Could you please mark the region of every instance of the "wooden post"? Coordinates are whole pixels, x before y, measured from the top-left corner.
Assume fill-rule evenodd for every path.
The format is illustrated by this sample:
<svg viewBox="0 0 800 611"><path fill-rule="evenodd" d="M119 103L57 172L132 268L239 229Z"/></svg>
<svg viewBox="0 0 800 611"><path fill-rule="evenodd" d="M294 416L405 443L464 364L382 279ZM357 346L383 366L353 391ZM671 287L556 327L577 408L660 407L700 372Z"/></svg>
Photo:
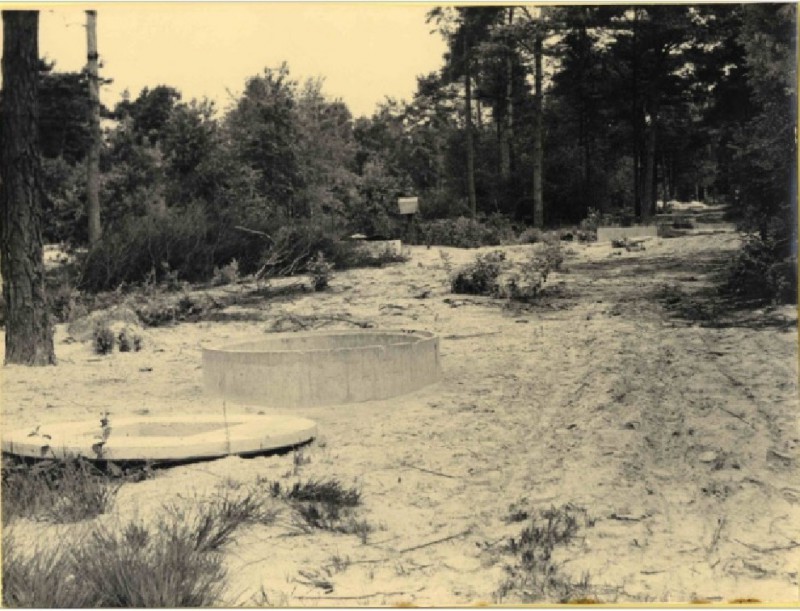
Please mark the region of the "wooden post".
<svg viewBox="0 0 800 611"><path fill-rule="evenodd" d="M102 233L100 214L99 187L99 162L101 139L99 112L100 107L99 100L98 56L97 47L96 24L96 10L86 10L87 46L87 65L88 91L90 104L89 125L91 138L89 150L87 157L87 210L89 243L91 247L95 246L100 240Z"/></svg>

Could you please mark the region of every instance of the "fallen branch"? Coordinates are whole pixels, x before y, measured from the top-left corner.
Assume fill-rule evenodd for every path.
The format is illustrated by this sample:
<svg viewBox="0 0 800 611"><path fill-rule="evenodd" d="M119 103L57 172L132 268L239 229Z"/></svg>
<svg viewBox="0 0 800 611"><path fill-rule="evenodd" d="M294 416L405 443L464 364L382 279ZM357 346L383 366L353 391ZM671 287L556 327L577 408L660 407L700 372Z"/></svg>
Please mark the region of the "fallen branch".
<svg viewBox="0 0 800 611"><path fill-rule="evenodd" d="M268 240L272 243L274 243L274 241L269 234L256 230L248 228L241 226L234 226L234 229L255 235L266 238Z"/></svg>
<svg viewBox="0 0 800 611"><path fill-rule="evenodd" d="M404 595L408 593L404 591L397 591L393 592L377 592L370 594L355 596L295 596L294 598L306 600L359 600L371 598L378 596L385 596Z"/></svg>
<svg viewBox="0 0 800 611"><path fill-rule="evenodd" d="M397 551L397 553L404 553L424 548L455 539L466 535L470 533L472 529L467 529L459 533L438 539L414 546L402 549Z"/></svg>
<svg viewBox="0 0 800 611"><path fill-rule="evenodd" d="M276 319L272 324L272 329L277 329L285 322L289 322L303 329L314 328L319 327L332 322L344 322L365 329L374 327L372 322L353 320L345 316L329 315L331 316L316 316L312 315L306 316L300 316L287 314Z"/></svg>
<svg viewBox="0 0 800 611"><path fill-rule="evenodd" d="M756 427L742 416L724 407L717 405L716 407L734 417L740 420L749 426L756 431Z"/></svg>
<svg viewBox="0 0 800 611"><path fill-rule="evenodd" d="M494 332L486 332L470 334L452 335L448 335L443 337L443 339L454 340L473 338L500 334L500 331L496 331Z"/></svg>
<svg viewBox="0 0 800 611"><path fill-rule="evenodd" d="M763 548L755 545L749 544L738 539L732 539L742 545L760 553L768 553L776 551L782 551L794 549L800 547L800 543L793 541L788 545L771 547L767 548Z"/></svg>
<svg viewBox="0 0 800 611"><path fill-rule="evenodd" d="M456 479L460 479L460 476L451 475L416 466L406 462L404 462L400 465L410 468L426 473L443 477L448 478Z"/></svg>

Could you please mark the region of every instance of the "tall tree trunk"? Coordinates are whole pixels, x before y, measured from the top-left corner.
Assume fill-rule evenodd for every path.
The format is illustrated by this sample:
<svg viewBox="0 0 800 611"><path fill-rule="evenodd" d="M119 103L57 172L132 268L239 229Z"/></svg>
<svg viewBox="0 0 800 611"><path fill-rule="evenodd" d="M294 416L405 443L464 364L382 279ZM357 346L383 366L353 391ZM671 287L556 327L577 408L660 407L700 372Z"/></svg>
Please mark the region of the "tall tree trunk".
<svg viewBox="0 0 800 611"><path fill-rule="evenodd" d="M638 32L639 10L634 8L634 18L632 44L633 55L632 60L632 89L631 110L633 149L633 175L634 197L634 213L637 218L641 217L642 210L641 149L641 132L642 116L639 100L639 69L638 44Z"/></svg>
<svg viewBox="0 0 800 611"><path fill-rule="evenodd" d="M0 251L5 307L5 364L40 365L55 364L53 337L46 300L41 223L41 170L38 137L38 11L2 11L4 36L2 62L3 88L3 107L0 122L0 205L2 209L2 228L0 232Z"/></svg>
<svg viewBox="0 0 800 611"><path fill-rule="evenodd" d="M475 217L477 214L477 201L475 187L474 148L472 124L472 104L471 61L466 35L464 41L465 68L464 72L465 96L466 137L467 159L467 190L469 207L471 216Z"/></svg>
<svg viewBox="0 0 800 611"><path fill-rule="evenodd" d="M508 184L511 178L511 143L513 135L513 60L510 45L507 50L505 61L505 70L506 74L504 110L500 126L500 176L504 185ZM508 23L510 26L513 22L514 6L508 9Z"/></svg>
<svg viewBox="0 0 800 611"><path fill-rule="evenodd" d="M542 34L537 30L534 43L534 89L535 113L533 125L533 225L538 228L544 228L543 178L543 123L542 60L543 48Z"/></svg>
<svg viewBox="0 0 800 611"><path fill-rule="evenodd" d="M100 240L102 232L100 212L99 189L99 162L101 141L100 118L98 63L96 28L96 11L86 10L87 24L87 61L88 89L90 106L89 119L90 145L87 157L87 201L88 233L90 247L95 246Z"/></svg>
<svg viewBox="0 0 800 611"><path fill-rule="evenodd" d="M641 210L641 220L644 224L649 221L655 212L657 195L656 182L656 147L657 125L657 106L655 102L649 103L649 123L646 127L646 131L644 153L644 164L642 197Z"/></svg>

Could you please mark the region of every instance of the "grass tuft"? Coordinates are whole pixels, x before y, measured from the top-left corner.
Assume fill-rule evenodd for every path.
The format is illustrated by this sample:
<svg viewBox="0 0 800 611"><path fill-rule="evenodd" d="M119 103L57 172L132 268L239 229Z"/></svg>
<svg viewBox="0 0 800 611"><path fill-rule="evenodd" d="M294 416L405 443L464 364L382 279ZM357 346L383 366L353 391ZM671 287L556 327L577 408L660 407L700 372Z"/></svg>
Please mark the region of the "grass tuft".
<svg viewBox="0 0 800 611"><path fill-rule="evenodd" d="M562 573L560 565L552 557L557 547L567 547L574 541L580 529L579 518L586 524L590 524L584 511L569 505L534 513L518 536L509 540L506 549L515 559L505 567L508 576L496 594L499 599L515 598L524 603L544 601L565 603L569 601L595 601L590 595L590 578L587 572L574 582L569 576Z"/></svg>
<svg viewBox="0 0 800 611"><path fill-rule="evenodd" d="M76 522L93 518L108 511L113 503L120 484L86 460L76 458L65 460L47 460L31 465L24 462L14 464L10 461L4 461L2 471L2 523L7 523L19 517L61 523Z"/></svg>

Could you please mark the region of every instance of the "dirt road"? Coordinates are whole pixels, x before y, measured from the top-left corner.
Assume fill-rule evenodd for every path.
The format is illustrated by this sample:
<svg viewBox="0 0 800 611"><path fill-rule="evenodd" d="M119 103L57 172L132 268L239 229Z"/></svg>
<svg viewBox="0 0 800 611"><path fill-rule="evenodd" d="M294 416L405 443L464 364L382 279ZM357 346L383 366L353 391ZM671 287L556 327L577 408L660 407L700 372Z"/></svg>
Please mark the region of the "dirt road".
<svg viewBox="0 0 800 611"><path fill-rule="evenodd" d="M563 271L552 276L542 300L529 306L449 293L441 250L457 265L484 251L413 247L409 263L335 274L330 290L231 307L226 312L237 321L204 322L148 331L145 351L96 357L87 343L66 343L66 329L58 327L56 369L4 368L3 428L94 417L107 408L113 415L217 412L221 406L202 397L200 347L253 336L299 316L339 316L385 328L428 329L440 335L444 380L420 392L390 401L295 410L317 421L322 435L300 454L251 459L232 458L160 471L155 479L123 486L109 521L150 514L171 498L255 482L257 477L288 482L331 477L360 488L365 502L360 515L375 528L364 541L353 535L298 531L289 520L249 528L225 551L230 580L228 603L345 606L397 604L458 605L479 602L518 602L512 594L500 601L498 591L511 561L504 544L524 526L510 515L569 503L584 508L591 519L571 545L556 551L562 572L576 579L588 571L593 595L605 602L758 599L775 603L799 600L800 506L796 309L788 308L717 318L677 307L708 291L712 276L739 245L736 234L726 232L647 241L643 252L629 252L604 245L570 245ZM531 246L504 247L510 258L523 257ZM77 527L36 527L37 536ZM326 328L354 328L340 321Z"/></svg>

